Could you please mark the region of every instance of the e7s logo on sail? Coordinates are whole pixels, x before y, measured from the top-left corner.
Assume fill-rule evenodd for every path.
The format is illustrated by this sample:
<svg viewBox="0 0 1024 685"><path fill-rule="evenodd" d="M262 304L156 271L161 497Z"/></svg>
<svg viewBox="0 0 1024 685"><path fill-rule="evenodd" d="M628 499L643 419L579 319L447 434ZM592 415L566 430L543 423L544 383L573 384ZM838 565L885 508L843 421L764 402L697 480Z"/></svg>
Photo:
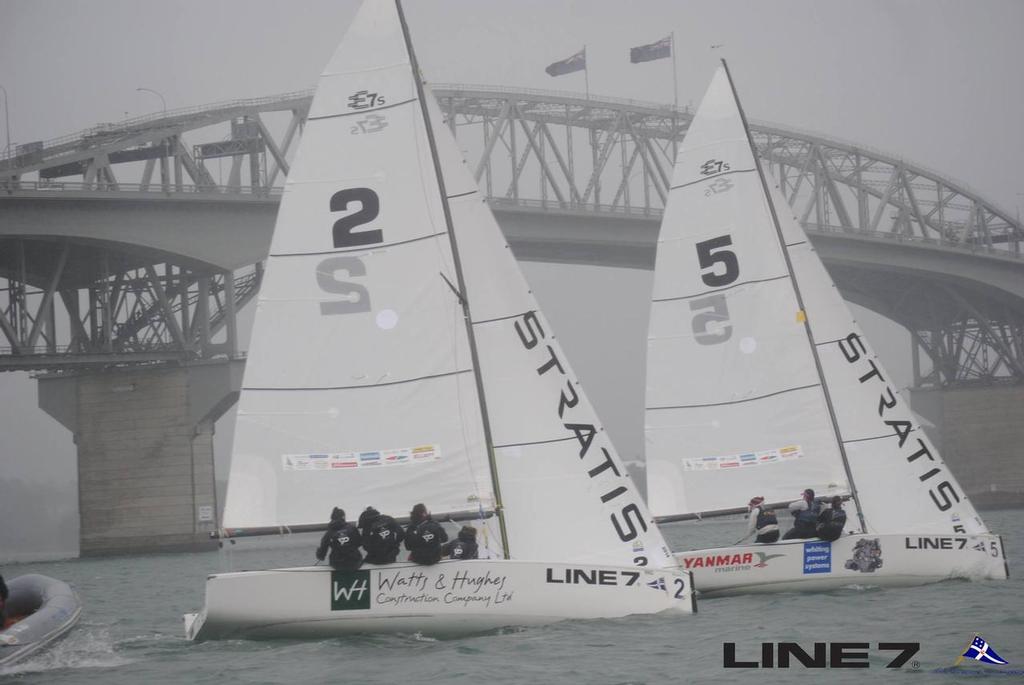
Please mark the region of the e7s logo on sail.
<svg viewBox="0 0 1024 685"><path fill-rule="evenodd" d="M331 574L331 611L370 609L370 572L366 570L348 572L333 570Z"/></svg>

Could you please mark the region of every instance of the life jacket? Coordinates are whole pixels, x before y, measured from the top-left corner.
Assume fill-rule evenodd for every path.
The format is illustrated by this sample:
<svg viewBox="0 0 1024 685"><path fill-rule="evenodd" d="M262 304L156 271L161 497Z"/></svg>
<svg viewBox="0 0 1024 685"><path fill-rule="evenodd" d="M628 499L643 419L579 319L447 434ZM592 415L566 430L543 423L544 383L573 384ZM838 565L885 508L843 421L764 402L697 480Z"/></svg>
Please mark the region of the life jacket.
<svg viewBox="0 0 1024 685"><path fill-rule="evenodd" d="M776 514L770 510L759 509L756 519L755 526L757 531L759 532L767 526L777 526L778 524Z"/></svg>
<svg viewBox="0 0 1024 685"><path fill-rule="evenodd" d="M818 518L821 508L821 503L815 500L808 504L807 508L797 513L795 518L794 527L799 529L808 530L814 530L817 524Z"/></svg>

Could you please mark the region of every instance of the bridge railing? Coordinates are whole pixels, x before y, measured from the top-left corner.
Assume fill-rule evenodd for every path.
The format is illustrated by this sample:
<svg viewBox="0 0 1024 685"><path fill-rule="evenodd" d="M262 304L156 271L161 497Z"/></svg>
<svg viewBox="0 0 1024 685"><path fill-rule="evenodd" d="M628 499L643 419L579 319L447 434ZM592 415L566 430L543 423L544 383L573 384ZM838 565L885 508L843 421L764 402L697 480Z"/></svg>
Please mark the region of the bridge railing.
<svg viewBox="0 0 1024 685"><path fill-rule="evenodd" d="M232 109L259 108L293 100L311 99L314 91L311 89L257 98L239 99L163 111L133 117L116 122L102 123L77 132L42 141L42 148L33 154L44 154L51 149L90 139L101 138L112 133L121 133L144 127L149 129L151 124L204 113ZM0 162L4 162L21 156L26 153L14 147L5 153L0 153Z"/></svg>
<svg viewBox="0 0 1024 685"><path fill-rule="evenodd" d="M597 107L603 105L612 104L640 109L647 109L672 112L674 110L681 114L688 114L690 110L689 106L675 107L669 103L647 101L607 96L588 96L584 93L572 91L512 87L478 84L430 83L435 95L447 97L462 92L487 93L494 93L495 97L505 97L510 94L548 98L569 99L588 102Z"/></svg>
<svg viewBox="0 0 1024 685"><path fill-rule="evenodd" d="M0 191L10 195L20 192L86 192L91 193L114 192L120 193L129 192L164 195L178 195L185 193L222 196L227 195L239 195L262 199L269 198L279 198L284 190L281 186L254 188L250 186L201 185L152 182L148 184L136 183L96 183L57 181L10 181L0 180Z"/></svg>

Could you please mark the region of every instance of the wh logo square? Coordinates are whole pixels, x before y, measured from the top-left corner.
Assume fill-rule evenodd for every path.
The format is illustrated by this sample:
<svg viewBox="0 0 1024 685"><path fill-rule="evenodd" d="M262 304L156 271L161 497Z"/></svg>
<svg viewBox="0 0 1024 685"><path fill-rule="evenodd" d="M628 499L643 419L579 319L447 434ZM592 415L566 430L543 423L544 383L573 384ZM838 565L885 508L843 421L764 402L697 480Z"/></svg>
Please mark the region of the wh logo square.
<svg viewBox="0 0 1024 685"><path fill-rule="evenodd" d="M370 609L370 572L366 570L347 572L333 570L331 576L331 611Z"/></svg>

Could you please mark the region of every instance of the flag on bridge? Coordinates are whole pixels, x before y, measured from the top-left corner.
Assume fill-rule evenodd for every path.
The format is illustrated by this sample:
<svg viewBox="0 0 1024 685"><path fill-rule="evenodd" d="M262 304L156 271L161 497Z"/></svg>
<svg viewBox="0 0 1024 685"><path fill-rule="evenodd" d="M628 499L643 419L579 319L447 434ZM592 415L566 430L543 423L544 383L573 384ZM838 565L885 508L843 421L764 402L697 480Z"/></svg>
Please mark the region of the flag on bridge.
<svg viewBox="0 0 1024 685"><path fill-rule="evenodd" d="M673 36L669 35L662 39L653 43L636 47L630 48L630 59L631 63L639 63L666 58L672 56L673 40Z"/></svg>
<svg viewBox="0 0 1024 685"><path fill-rule="evenodd" d="M1001 665L1009 664L1008 662L1000 657L990 645L979 635L976 633L974 639L961 656L956 662L957 666L964 658L968 658L987 663Z"/></svg>
<svg viewBox="0 0 1024 685"><path fill-rule="evenodd" d="M563 60L555 62L546 67L545 71L549 75L553 77L571 73L582 70L586 70L586 50L585 46L582 50Z"/></svg>

